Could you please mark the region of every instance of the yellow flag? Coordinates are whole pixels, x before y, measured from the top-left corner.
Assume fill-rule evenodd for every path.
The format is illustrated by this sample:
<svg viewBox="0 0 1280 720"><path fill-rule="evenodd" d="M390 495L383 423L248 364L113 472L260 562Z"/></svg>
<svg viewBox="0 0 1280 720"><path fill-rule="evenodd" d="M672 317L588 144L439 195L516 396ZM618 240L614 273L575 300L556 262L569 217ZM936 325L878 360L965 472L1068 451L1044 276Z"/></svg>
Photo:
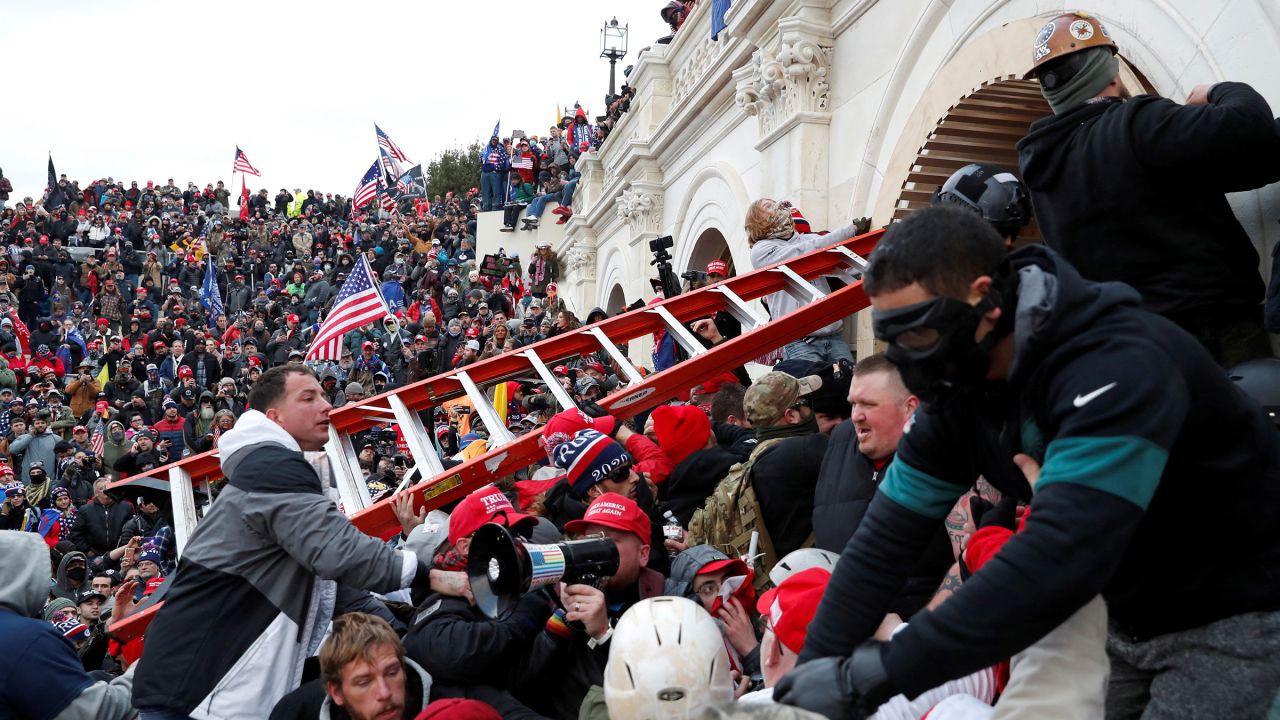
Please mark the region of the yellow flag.
<svg viewBox="0 0 1280 720"><path fill-rule="evenodd" d="M493 403L504 426L506 425L507 421L509 399L507 386L507 382L497 383L494 392L494 399Z"/></svg>
<svg viewBox="0 0 1280 720"><path fill-rule="evenodd" d="M107 366L105 363L97 375L97 380L104 389L110 379Z"/></svg>

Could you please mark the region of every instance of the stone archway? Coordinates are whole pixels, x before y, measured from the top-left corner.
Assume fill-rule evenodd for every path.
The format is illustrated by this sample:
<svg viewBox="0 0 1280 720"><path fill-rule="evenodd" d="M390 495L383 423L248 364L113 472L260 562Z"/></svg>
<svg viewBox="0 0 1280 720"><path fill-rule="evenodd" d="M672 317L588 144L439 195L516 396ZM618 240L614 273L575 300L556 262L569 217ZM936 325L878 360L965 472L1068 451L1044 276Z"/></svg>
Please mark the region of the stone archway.
<svg viewBox="0 0 1280 720"><path fill-rule="evenodd" d="M619 284L615 284L609 292L604 308L608 315L612 317L622 311L627 306L623 287Z"/></svg>
<svg viewBox="0 0 1280 720"><path fill-rule="evenodd" d="M705 230L699 235L690 254L688 264L685 270L705 270L707 264L714 260L722 260L728 264L730 277L736 274L733 258L725 236L719 229L713 227Z"/></svg>

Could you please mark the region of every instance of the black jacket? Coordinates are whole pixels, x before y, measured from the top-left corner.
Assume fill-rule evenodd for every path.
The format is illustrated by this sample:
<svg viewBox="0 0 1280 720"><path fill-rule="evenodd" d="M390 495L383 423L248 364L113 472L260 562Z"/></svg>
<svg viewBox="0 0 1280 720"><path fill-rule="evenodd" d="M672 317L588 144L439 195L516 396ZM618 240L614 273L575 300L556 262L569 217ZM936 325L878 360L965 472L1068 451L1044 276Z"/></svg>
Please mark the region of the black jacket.
<svg viewBox="0 0 1280 720"><path fill-rule="evenodd" d="M412 627L403 640L407 655L425 668L433 678L433 693L449 692L450 696L467 694L472 687L485 686L501 691L507 687L507 678L512 670L512 659L527 651L533 639L544 627L554 607L551 598L545 591L536 590L522 597L509 617L500 620L490 619L464 600L432 594L417 608Z"/></svg>
<svg viewBox="0 0 1280 720"><path fill-rule="evenodd" d="M814 498L813 523L816 547L840 554L861 523L887 468L887 463L879 469L858 448L852 420L845 420L832 431L818 477ZM931 544L913 568L906 582L889 607L891 611L908 620L929 602L954 561L950 540L942 523L938 523Z"/></svg>
<svg viewBox="0 0 1280 720"><path fill-rule="evenodd" d="M1013 452L1027 453L1042 465L1025 527L938 609L919 615L887 644L882 655L891 686L910 696L1008 657L1036 642L1100 592L1107 602L1110 621L1118 631L1140 639L1196 627L1239 614L1280 607L1280 437L1257 404L1242 394L1192 336L1163 318L1138 308L1138 295L1125 285L1089 283L1049 248L1031 245L1009 256L1017 278L1013 360L1006 383L989 387L986 395L959 398L934 413L917 413L862 523L842 555L811 628L801 659L846 654L875 632L888 602L955 501L981 474L998 489L1021 497L1027 481L1011 471Z"/></svg>
<svg viewBox="0 0 1280 720"><path fill-rule="evenodd" d="M102 555L119 546L115 542L120 536L125 525L133 515L133 508L126 502L115 502L108 506L103 506L95 499L80 507L77 512L78 521L71 531L71 539L77 550L87 554Z"/></svg>
<svg viewBox="0 0 1280 720"><path fill-rule="evenodd" d="M686 526L696 510L702 507L719 482L726 477L730 468L735 464L746 461L756 444L755 431L724 424L716 424L712 427L718 441L716 446L694 452L677 464L668 478L659 489L660 509L662 515L669 511L679 520L681 526Z"/></svg>
<svg viewBox="0 0 1280 720"><path fill-rule="evenodd" d="M808 435L788 438L761 453L752 469L752 483L762 510L765 524L779 559L794 550L801 548L813 529L812 522L815 486L829 438L820 432Z"/></svg>
<svg viewBox="0 0 1280 720"><path fill-rule="evenodd" d="M1032 195L1037 222L1047 243L1075 266L1085 278L1096 281L1119 280L1139 290L1145 307L1191 329L1248 313L1256 315L1263 298L1258 253L1228 204L1225 193L1255 189L1280 180L1280 129L1265 99L1246 84L1226 82L1214 86L1207 105L1185 106L1154 96L1086 104L1067 113L1038 120L1018 146L1021 171Z"/></svg>

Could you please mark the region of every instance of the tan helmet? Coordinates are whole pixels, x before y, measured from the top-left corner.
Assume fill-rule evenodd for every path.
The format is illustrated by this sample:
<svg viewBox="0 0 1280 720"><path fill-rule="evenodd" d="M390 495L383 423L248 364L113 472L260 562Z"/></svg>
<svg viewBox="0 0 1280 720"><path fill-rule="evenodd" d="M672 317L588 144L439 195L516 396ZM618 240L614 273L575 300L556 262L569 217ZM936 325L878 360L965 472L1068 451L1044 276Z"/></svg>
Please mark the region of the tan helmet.
<svg viewBox="0 0 1280 720"><path fill-rule="evenodd" d="M1077 11L1059 15L1047 22L1038 32L1033 43L1033 67L1023 78L1028 79L1035 78L1039 68L1046 63L1093 47L1108 47L1114 55L1118 51L1118 47L1101 21L1086 13Z"/></svg>

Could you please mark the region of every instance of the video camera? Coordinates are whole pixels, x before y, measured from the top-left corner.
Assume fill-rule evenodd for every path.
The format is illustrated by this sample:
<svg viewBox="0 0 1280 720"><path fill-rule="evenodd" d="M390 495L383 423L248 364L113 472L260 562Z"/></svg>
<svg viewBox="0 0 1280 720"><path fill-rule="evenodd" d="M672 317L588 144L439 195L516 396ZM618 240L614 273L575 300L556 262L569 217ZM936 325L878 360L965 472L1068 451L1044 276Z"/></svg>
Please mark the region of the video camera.
<svg viewBox="0 0 1280 720"><path fill-rule="evenodd" d="M619 554L615 543L607 537L596 537L550 544L535 544L516 538L505 526L489 522L474 533L468 554L467 574L476 605L489 618L503 618L510 614L522 596L533 590L563 581L567 584L586 584L601 589L606 581L616 573L619 567Z"/></svg>

